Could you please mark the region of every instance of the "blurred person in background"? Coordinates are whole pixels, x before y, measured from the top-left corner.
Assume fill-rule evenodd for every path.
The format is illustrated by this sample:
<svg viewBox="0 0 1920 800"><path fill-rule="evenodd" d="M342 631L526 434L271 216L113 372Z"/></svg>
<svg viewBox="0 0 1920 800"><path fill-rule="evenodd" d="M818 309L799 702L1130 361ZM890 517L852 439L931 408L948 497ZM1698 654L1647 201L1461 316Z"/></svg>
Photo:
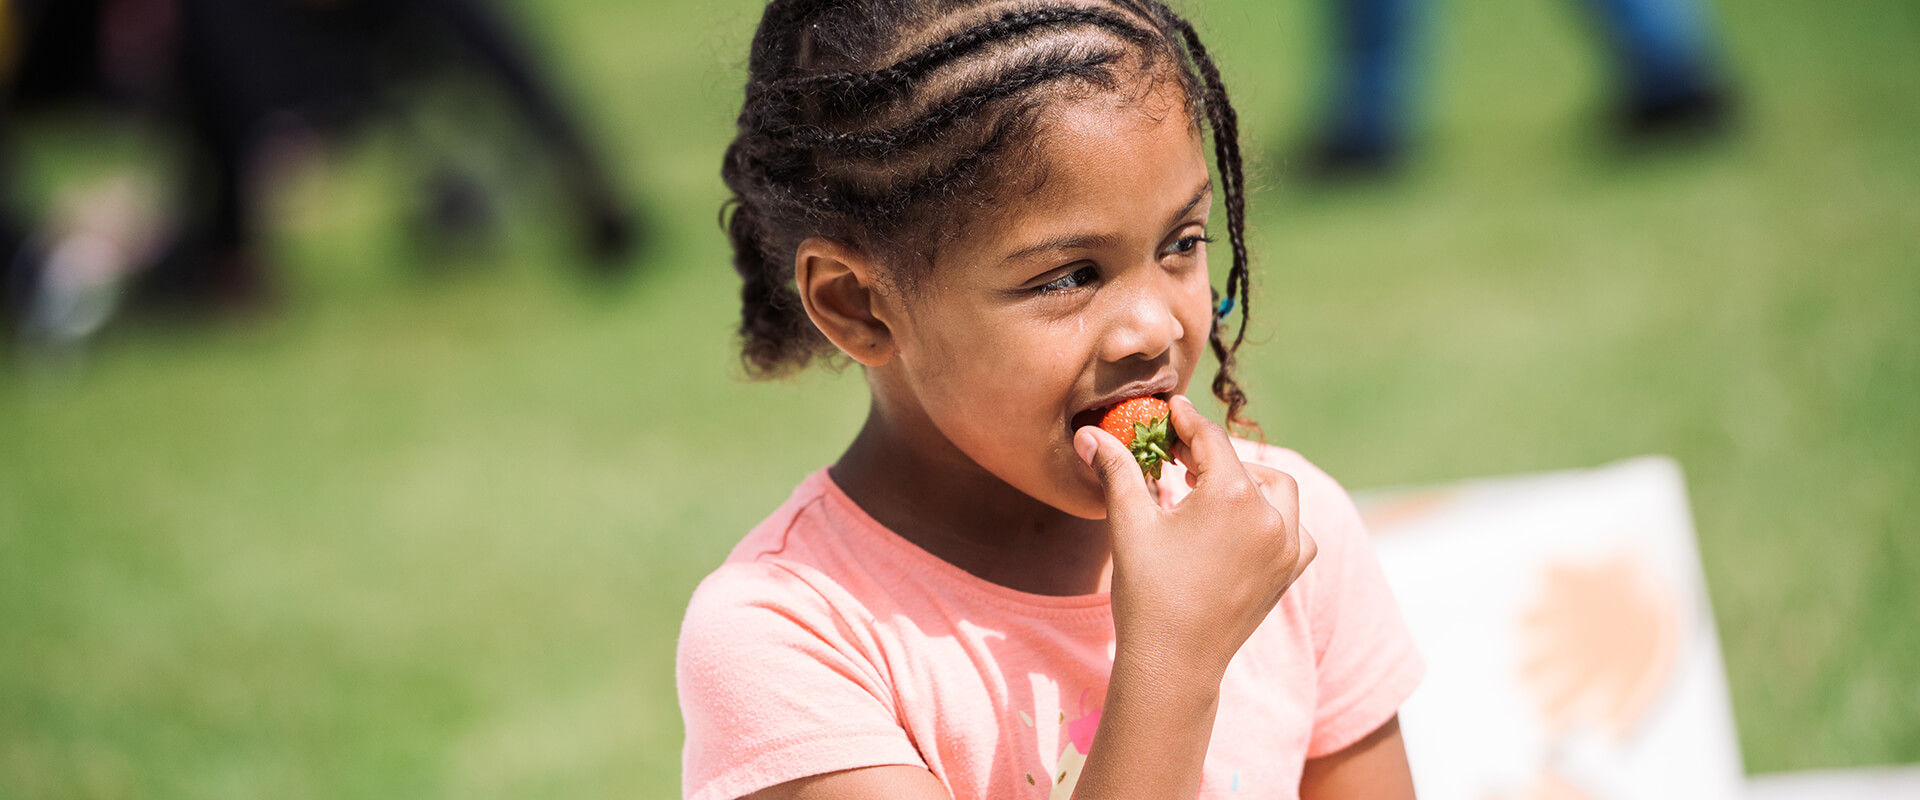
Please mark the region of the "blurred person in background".
<svg viewBox="0 0 1920 800"><path fill-rule="evenodd" d="M1327 180L1392 173L1400 166L1409 143L1416 42L1422 15L1428 11L1422 0L1332 0L1327 8L1332 28L1330 74L1316 128L1303 149L1300 168L1307 177ZM1721 132L1729 123L1731 95L1727 79L1713 52L1710 15L1702 0L1580 0L1602 40L1615 71L1612 122L1628 143Z"/></svg>
<svg viewBox="0 0 1920 800"><path fill-rule="evenodd" d="M482 0L0 0L0 259L9 325L30 342L77 342L106 320L124 284L140 299L195 310L243 310L261 307L272 293L260 250L263 204L290 162L377 119L413 123L398 85L458 68L497 88L524 122L573 204L594 263L608 270L623 266L636 238L636 224L600 158L500 11ZM10 140L24 112L78 103L105 107L116 116L133 119L158 143L179 140L183 185L161 189L130 175L62 191L44 220L31 220L19 204ZM435 142L418 142L426 167L421 179L427 228L434 234L471 237L491 227L494 210L485 185L445 157Z"/></svg>

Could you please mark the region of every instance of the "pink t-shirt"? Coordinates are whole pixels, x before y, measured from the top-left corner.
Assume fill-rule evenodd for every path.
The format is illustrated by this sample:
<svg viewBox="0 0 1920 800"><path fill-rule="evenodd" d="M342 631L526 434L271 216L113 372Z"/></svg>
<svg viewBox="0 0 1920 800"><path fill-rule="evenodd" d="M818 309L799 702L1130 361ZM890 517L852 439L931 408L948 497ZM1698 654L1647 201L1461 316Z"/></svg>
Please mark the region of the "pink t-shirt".
<svg viewBox="0 0 1920 800"><path fill-rule="evenodd" d="M837 487L824 469L809 476L784 505L751 532L694 593L680 633L677 676L684 725L683 794L693 800L728 800L797 778L870 765L915 765L931 770L955 798L1067 798L1097 729L1115 648L1109 595L1045 596L1021 592L981 580L913 545L874 521ZM1304 760L1338 751L1386 723L1417 684L1424 670L1347 494L1333 479L1292 451L1237 441L1242 457L1289 472L1300 485L1302 521L1320 546L1317 558L1238 653L1225 675L1200 793L1202 798L1296 798ZM1164 502L1176 502L1187 491L1180 468L1171 464L1161 483Z"/></svg>

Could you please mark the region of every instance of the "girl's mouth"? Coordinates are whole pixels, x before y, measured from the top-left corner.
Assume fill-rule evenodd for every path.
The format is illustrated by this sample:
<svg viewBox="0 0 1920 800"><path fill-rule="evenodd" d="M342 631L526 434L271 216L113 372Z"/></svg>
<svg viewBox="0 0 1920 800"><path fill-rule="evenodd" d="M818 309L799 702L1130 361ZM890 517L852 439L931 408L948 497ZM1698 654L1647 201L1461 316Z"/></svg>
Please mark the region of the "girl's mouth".
<svg viewBox="0 0 1920 800"><path fill-rule="evenodd" d="M1141 396L1152 396L1168 402L1171 398L1172 393L1168 392L1156 392L1139 395L1130 395L1126 397L1116 398L1112 403L1087 409L1074 414L1070 420L1068 435L1070 439L1081 427L1092 426L1097 426L1109 411L1115 406L1130 399Z"/></svg>

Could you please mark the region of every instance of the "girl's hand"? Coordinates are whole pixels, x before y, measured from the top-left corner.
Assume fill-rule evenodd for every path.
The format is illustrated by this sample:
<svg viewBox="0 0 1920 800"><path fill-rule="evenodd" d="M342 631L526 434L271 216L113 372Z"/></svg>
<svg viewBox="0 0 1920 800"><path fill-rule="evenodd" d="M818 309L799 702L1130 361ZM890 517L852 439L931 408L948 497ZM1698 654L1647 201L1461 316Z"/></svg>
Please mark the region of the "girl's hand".
<svg viewBox="0 0 1920 800"><path fill-rule="evenodd" d="M1113 555L1112 599L1117 641L1116 662L1124 658L1172 670L1167 676L1208 676L1215 690L1227 664L1317 554L1313 538L1299 526L1298 485L1283 472L1241 462L1224 428L1202 416L1184 396L1171 400L1172 425L1184 445L1182 455L1193 490L1175 509L1161 509L1133 457L1115 438L1094 426L1076 432L1075 450L1097 470L1105 492Z"/></svg>

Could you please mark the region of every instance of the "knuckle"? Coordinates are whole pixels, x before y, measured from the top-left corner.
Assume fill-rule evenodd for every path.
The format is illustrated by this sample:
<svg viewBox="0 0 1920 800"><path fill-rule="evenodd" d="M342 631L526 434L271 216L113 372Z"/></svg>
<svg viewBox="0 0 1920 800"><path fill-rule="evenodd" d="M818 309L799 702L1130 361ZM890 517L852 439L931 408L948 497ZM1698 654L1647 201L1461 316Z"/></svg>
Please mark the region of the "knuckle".
<svg viewBox="0 0 1920 800"><path fill-rule="evenodd" d="M1288 536L1290 527L1287 518L1279 512L1270 508L1267 512L1263 513L1260 519L1260 523L1263 529L1270 531L1283 541L1292 538Z"/></svg>
<svg viewBox="0 0 1920 800"><path fill-rule="evenodd" d="M1248 505L1257 504L1263 506L1267 506L1261 493L1255 485L1250 482L1234 482L1224 486L1220 494L1222 500L1233 505Z"/></svg>

